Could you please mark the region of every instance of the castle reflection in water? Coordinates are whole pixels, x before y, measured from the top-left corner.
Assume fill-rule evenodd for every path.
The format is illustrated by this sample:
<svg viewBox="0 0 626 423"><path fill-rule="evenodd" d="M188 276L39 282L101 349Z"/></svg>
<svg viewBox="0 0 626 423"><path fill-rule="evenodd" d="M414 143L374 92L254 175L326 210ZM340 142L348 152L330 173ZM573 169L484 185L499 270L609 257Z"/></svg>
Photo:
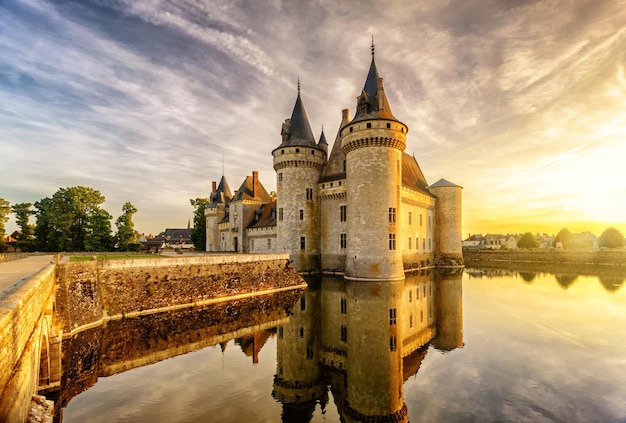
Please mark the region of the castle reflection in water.
<svg viewBox="0 0 626 423"><path fill-rule="evenodd" d="M439 350L448 351L463 346L462 303L462 271L446 274L426 271L399 281L367 282L346 280L334 277L325 277L309 282L309 287L296 305L288 322L278 328L277 353L277 367L272 395L283 404L283 422L310 422L317 404L327 405L329 388L339 413L345 422L408 422L408 410L404 400L403 383L417 372L430 344Z"/></svg>
<svg viewBox="0 0 626 423"><path fill-rule="evenodd" d="M63 374L60 391L55 394L56 422L63 421L63 410L74 397L94 385L98 379L214 345L223 345L233 339L254 362L268 337L276 335L277 364L271 396L282 404L282 422L310 422L318 403L324 411L329 405L329 389L343 422L408 422L408 410L404 400L403 383L417 373L430 345L444 352L463 346L462 301L462 271L450 274L426 270L406 276L406 280L373 282L353 281L327 276L309 279L306 291L290 291L178 311L108 322L102 326L79 333L63 341Z"/></svg>

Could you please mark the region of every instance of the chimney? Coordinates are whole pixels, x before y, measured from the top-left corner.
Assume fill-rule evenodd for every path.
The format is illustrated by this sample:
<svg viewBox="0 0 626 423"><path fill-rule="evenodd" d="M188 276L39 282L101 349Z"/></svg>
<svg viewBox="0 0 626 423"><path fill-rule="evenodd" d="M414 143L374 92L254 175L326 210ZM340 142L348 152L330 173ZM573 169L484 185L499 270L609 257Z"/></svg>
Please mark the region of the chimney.
<svg viewBox="0 0 626 423"><path fill-rule="evenodd" d="M216 192L217 185L216 181L212 181L212 193L215 192Z"/></svg>
<svg viewBox="0 0 626 423"><path fill-rule="evenodd" d="M253 177L252 184L252 195L255 199L256 198L258 189L257 187L258 183L258 171L253 171L252 174L252 179Z"/></svg>
<svg viewBox="0 0 626 423"><path fill-rule="evenodd" d="M346 123L350 120L349 116L350 114L349 109L343 109L342 112L342 122L346 122Z"/></svg>

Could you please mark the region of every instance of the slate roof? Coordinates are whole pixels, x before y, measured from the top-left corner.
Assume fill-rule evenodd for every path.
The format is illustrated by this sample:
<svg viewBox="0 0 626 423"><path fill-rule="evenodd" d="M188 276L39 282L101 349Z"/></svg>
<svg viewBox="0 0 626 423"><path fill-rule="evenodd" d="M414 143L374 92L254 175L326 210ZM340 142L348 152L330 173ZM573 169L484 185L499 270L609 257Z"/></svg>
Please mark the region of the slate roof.
<svg viewBox="0 0 626 423"><path fill-rule="evenodd" d="M296 146L319 148L314 138L311 128L306 110L300 94L300 90L298 87L298 94L294 108L290 119L286 120L282 130L283 134L284 140L279 147Z"/></svg>
<svg viewBox="0 0 626 423"><path fill-rule="evenodd" d="M253 186L253 176L247 176L237 192L233 200L254 200L262 202L271 202L271 197L258 179L257 178L256 185L256 195L254 195Z"/></svg>
<svg viewBox="0 0 626 423"><path fill-rule="evenodd" d="M346 115L342 113L342 118L329 158L324 167L320 178L320 182L332 181L333 180L344 179L346 176L343 165L345 159L345 155L342 150L341 145L341 138L340 136L341 130L349 121Z"/></svg>
<svg viewBox="0 0 626 423"><path fill-rule="evenodd" d="M443 179L441 179L428 187L428 188L447 187L458 187L462 188L462 187L453 183L442 178Z"/></svg>
<svg viewBox="0 0 626 423"><path fill-rule="evenodd" d="M169 243L177 243L182 238L185 243L189 243L191 240L191 229L176 229L168 228L163 232L155 237L155 239L163 239L165 236L165 240Z"/></svg>
<svg viewBox="0 0 626 423"><path fill-rule="evenodd" d="M254 228L269 227L276 226L276 202L275 200L271 202L263 205L255 211L255 215L254 219L250 225L248 225L248 228Z"/></svg>
<svg viewBox="0 0 626 423"><path fill-rule="evenodd" d="M403 152L402 163L402 185L404 187L419 191L430 196L432 196L428 190L428 184L415 158L415 157Z"/></svg>
<svg viewBox="0 0 626 423"><path fill-rule="evenodd" d="M215 192L210 194L210 203L208 206L209 208L213 208L217 207L217 204L224 203L228 203L232 198L232 194L229 187L224 175L222 175L220 182Z"/></svg>
<svg viewBox="0 0 626 423"><path fill-rule="evenodd" d="M382 85L382 80L379 75L375 62L374 53L372 50L372 60L361 95L357 98L357 106L355 116L352 122L371 119L385 119L398 121L393 115L387 98ZM381 88L382 102L382 110L379 106L379 100L378 96L379 88ZM359 105L364 102L370 105L365 112Z"/></svg>

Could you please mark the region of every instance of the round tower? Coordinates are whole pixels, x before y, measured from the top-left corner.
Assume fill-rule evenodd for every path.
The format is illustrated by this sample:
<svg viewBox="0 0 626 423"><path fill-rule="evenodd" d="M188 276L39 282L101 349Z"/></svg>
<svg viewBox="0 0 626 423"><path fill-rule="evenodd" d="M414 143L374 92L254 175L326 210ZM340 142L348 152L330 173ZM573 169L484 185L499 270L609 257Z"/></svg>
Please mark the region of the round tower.
<svg viewBox="0 0 626 423"><path fill-rule="evenodd" d="M435 262L438 267L463 267L464 264L462 252L462 187L452 183L444 179L441 179L428 187L430 191L436 198L435 207L435 227L434 234Z"/></svg>
<svg viewBox="0 0 626 423"><path fill-rule="evenodd" d="M406 144L407 126L396 119L392 114L383 87L383 79L379 77L374 58L374 51L372 45L372 62L362 93L357 99L357 107L354 119L341 128L341 146L346 158L347 234L346 277L352 279L377 280L404 279L404 274L400 241L400 198L402 179L402 157Z"/></svg>
<svg viewBox="0 0 626 423"><path fill-rule="evenodd" d="M277 243L279 252L288 252L295 268L299 271L317 271L319 267L319 244L318 183L322 169L327 157L327 146L317 144L313 136L306 111L300 95L300 88L298 84L298 96L290 119L286 119L282 127L282 143L272 152L274 169L277 173Z"/></svg>

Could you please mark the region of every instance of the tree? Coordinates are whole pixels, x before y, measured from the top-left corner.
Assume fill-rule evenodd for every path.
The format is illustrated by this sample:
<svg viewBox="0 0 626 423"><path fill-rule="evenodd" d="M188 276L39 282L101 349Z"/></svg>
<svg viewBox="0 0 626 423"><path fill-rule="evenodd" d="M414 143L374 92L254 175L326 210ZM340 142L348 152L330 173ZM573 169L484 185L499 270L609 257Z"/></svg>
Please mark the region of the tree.
<svg viewBox="0 0 626 423"><path fill-rule="evenodd" d="M571 231L566 228L564 228L559 231L554 240L554 246L556 247L557 243L560 242L563 249L571 249L574 245L574 237Z"/></svg>
<svg viewBox="0 0 626 423"><path fill-rule="evenodd" d="M126 202L122 208L122 215L119 216L116 221L116 225L118 229L117 236L119 244L119 251L134 251L138 250L137 246L139 245L137 233L134 228L134 224L132 219L133 215L137 212L137 208L133 206L131 202Z"/></svg>
<svg viewBox="0 0 626 423"><path fill-rule="evenodd" d="M211 200L207 198L198 198L189 200L194 209L194 224L191 233L191 239L194 245L195 250L200 251L206 251L206 226L205 209L210 204Z"/></svg>
<svg viewBox="0 0 626 423"><path fill-rule="evenodd" d="M105 221L111 218L109 214L102 213L100 206L106 199L99 191L88 187L77 186L75 187L61 188L50 198L45 198L35 203L37 222L35 229L37 247L44 251L85 251L87 246L92 247L99 244L93 236L105 239L107 226Z"/></svg>
<svg viewBox="0 0 626 423"><path fill-rule="evenodd" d="M85 241L85 250L97 252L104 251L111 251L115 244L115 239L111 234L111 222L112 216L105 209L99 209L94 211L94 213L90 218L88 224L88 231L90 235Z"/></svg>
<svg viewBox="0 0 626 423"><path fill-rule="evenodd" d="M17 224L20 229L20 233L17 238L17 246L23 251L34 251L34 225L30 224L29 221L30 215L35 214L31 209L33 203L17 203L12 206L12 211L15 215Z"/></svg>
<svg viewBox="0 0 626 423"><path fill-rule="evenodd" d="M540 245L539 244L537 240L533 234L529 232L523 234L521 238L518 241L517 246L520 248L536 248Z"/></svg>
<svg viewBox="0 0 626 423"><path fill-rule="evenodd" d="M598 246L608 248L617 248L624 247L625 243L625 239L623 234L617 229L613 227L609 227L601 234L598 240Z"/></svg>
<svg viewBox="0 0 626 423"><path fill-rule="evenodd" d="M2 198L0 198L0 252L4 251L7 248L4 242L5 232L5 225L9 218L8 217L11 211L10 203Z"/></svg>

